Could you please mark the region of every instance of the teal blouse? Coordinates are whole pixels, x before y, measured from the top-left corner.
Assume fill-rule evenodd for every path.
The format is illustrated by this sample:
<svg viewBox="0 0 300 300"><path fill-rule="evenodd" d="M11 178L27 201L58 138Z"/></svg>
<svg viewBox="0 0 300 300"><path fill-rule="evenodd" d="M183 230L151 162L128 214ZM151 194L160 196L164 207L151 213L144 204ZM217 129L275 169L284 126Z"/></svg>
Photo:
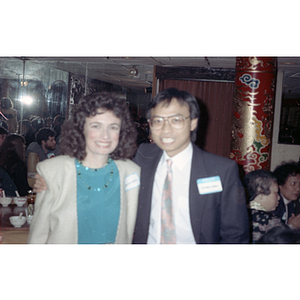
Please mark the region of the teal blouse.
<svg viewBox="0 0 300 300"><path fill-rule="evenodd" d="M120 181L118 169L114 161L109 158L109 163L104 167L100 169L91 169L80 164L78 160L75 160L77 173L77 204L78 226L78 244L96 244L115 243L120 211Z"/></svg>

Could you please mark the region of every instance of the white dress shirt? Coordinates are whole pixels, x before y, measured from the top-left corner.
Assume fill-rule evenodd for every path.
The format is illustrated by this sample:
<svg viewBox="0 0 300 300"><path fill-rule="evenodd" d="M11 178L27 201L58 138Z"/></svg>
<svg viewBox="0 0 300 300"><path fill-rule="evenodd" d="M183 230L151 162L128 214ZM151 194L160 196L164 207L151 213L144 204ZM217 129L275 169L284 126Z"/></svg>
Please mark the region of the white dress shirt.
<svg viewBox="0 0 300 300"><path fill-rule="evenodd" d="M282 219L287 226L289 226L289 228L294 229L299 229L297 228L291 224L288 224L289 219L288 218L288 213L289 215L288 208L288 204L292 201L294 200L287 200L282 194L283 201L285 205L286 210L282 217Z"/></svg>
<svg viewBox="0 0 300 300"><path fill-rule="evenodd" d="M161 235L161 203L163 187L167 172L167 159L171 159L173 161L172 168L173 176L172 193L176 238L176 244L195 244L195 240L193 235L190 218L189 207L189 195L190 177L191 165L193 150L191 142L187 148L175 156L170 158L165 151L164 151L160 161L157 167L153 187L149 231L147 243L150 244L159 244Z"/></svg>
<svg viewBox="0 0 300 300"><path fill-rule="evenodd" d="M282 194L283 201L285 205L285 210L286 208L284 215L283 213L282 219L287 226L288 223L288 213L289 215L288 208L288 204L293 200L287 200ZM294 226L290 224L289 226L292 228Z"/></svg>

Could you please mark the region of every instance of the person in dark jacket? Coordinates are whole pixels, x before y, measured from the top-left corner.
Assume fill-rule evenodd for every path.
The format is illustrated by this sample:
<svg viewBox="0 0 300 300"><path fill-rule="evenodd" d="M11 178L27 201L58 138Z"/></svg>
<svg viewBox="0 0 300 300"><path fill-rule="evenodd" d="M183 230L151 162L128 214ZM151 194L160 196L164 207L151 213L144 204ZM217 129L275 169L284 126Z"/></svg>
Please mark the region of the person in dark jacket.
<svg viewBox="0 0 300 300"><path fill-rule="evenodd" d="M26 196L31 188L28 184L27 179L27 168L25 162L25 141L23 136L15 134L12 134L7 137L0 148L0 165L9 175L15 184L20 195L21 196Z"/></svg>

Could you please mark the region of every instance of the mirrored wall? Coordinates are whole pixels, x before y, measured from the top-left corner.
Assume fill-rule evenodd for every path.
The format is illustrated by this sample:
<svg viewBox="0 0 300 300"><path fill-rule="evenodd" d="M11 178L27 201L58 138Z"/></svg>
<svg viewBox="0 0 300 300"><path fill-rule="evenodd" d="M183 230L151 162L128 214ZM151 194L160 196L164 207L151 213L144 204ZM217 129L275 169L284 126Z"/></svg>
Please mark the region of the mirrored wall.
<svg viewBox="0 0 300 300"><path fill-rule="evenodd" d="M70 107L74 104L78 103L79 99L85 94L101 91L114 91L126 98L127 89L120 86L90 78L88 78L89 70L87 66L85 75L73 68L73 73L62 70L55 66L55 61L50 65L42 60L27 60L26 58L8 57L0 57L0 100L8 97L11 101L13 110L17 111L17 126L13 126L9 131L12 132L24 133L21 128L25 123L19 121L26 120L36 120L41 123L40 125L46 125L47 119L53 119L59 115L67 119ZM12 116L13 111L5 109L2 107L0 112L0 120L10 121L4 118ZM1 111L5 114L1 116Z"/></svg>
<svg viewBox="0 0 300 300"><path fill-rule="evenodd" d="M58 69L35 63L30 62L25 59L11 58L1 58L0 63L0 99L5 97L11 100L13 107L17 112L17 120L19 121L35 117L45 118L49 117L54 117L57 115L65 116L68 105L68 97L69 73Z"/></svg>
<svg viewBox="0 0 300 300"><path fill-rule="evenodd" d="M283 144L289 144L300 145L300 73L284 71L282 92L282 102L280 120L280 128L279 132L278 143Z"/></svg>

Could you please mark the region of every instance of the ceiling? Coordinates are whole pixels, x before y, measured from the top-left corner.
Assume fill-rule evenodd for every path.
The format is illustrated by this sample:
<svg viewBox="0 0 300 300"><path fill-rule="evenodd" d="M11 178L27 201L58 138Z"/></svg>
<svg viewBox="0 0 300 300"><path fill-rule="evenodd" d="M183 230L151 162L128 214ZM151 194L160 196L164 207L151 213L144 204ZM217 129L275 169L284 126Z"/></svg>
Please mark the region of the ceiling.
<svg viewBox="0 0 300 300"><path fill-rule="evenodd" d="M78 74L84 76L88 75L89 78L96 79L118 85L135 90L143 90L146 88L152 87L154 66L161 66L170 67L174 66L181 67L199 67L211 69L235 69L236 58L234 56L228 57L217 56L209 57L145 57L118 57L114 56L110 57L63 57L54 56L50 57L0 57L0 78L15 76L23 73L23 65L22 60L25 60L25 66L31 65L25 69L26 76L34 76L46 65L65 71ZM278 57L278 69L285 71L284 91L290 91L290 93L300 95L300 57Z"/></svg>

